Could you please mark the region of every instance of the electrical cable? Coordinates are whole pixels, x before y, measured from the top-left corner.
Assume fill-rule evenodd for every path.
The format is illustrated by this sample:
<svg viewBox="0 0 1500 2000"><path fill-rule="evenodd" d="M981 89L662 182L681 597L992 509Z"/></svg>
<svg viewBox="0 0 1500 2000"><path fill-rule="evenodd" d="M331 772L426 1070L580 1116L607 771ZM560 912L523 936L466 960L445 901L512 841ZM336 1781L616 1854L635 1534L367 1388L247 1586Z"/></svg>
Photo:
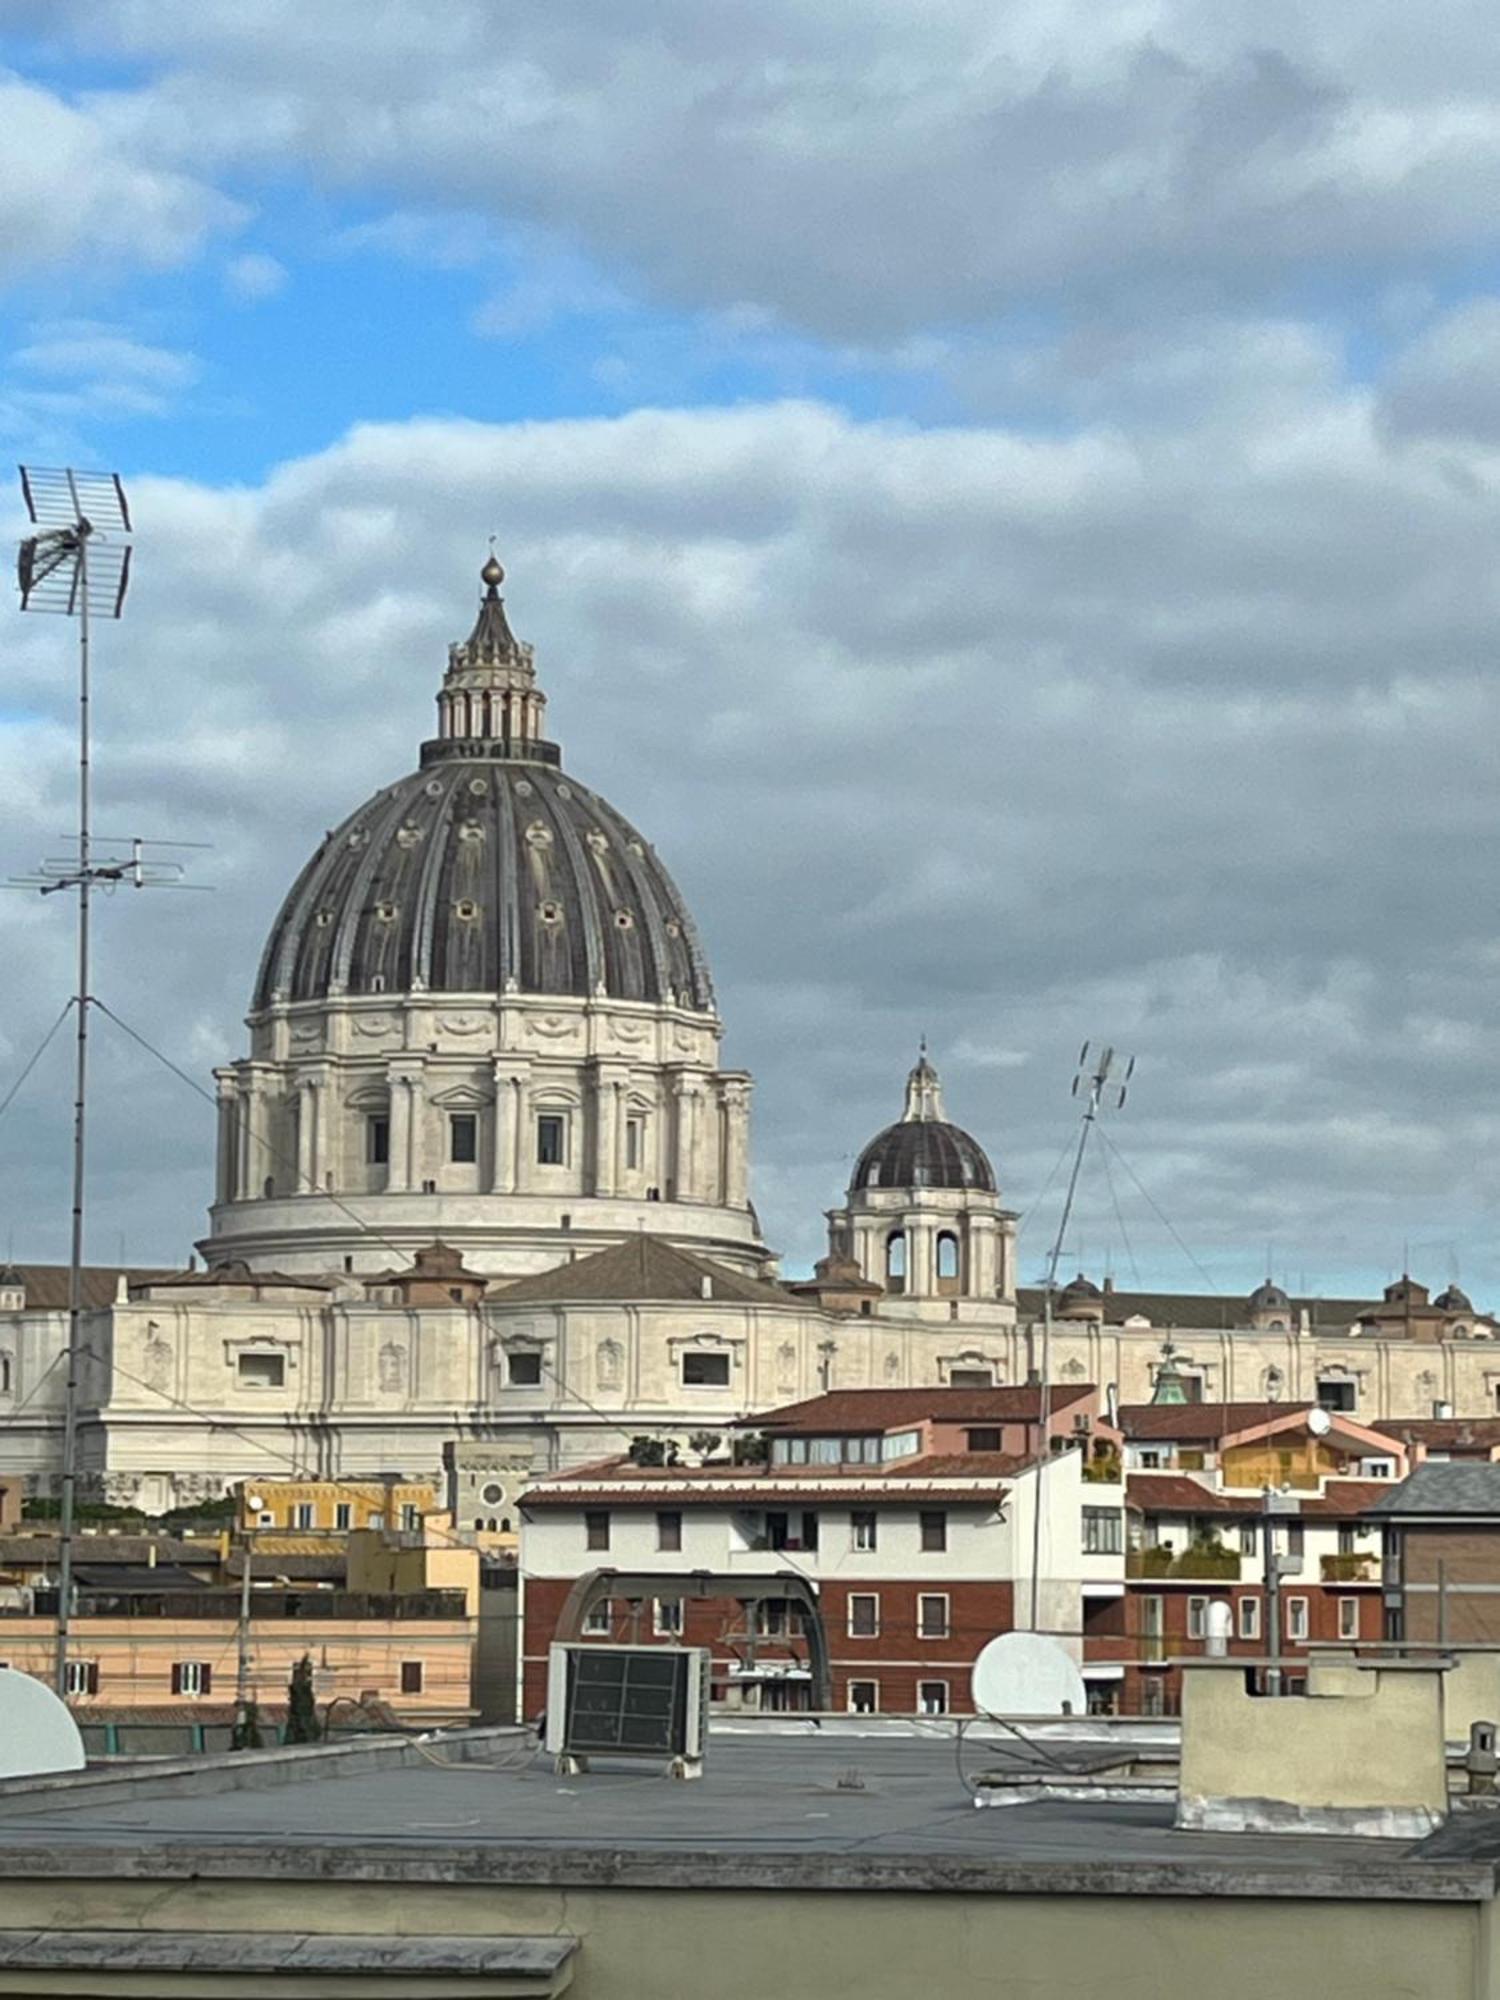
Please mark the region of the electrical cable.
<svg viewBox="0 0 1500 2000"><path fill-rule="evenodd" d="M1168 1231L1178 1248L1203 1280L1210 1294L1217 1298L1222 1296L1222 1289L1207 1272L1183 1239L1172 1222L1136 1174L1128 1159L1121 1152L1106 1130L1100 1129L1106 1147L1118 1160L1139 1192Z"/></svg>
<svg viewBox="0 0 1500 2000"><path fill-rule="evenodd" d="M3 1118L58 1031L76 1004L76 996L70 996L62 1009L0 1103L0 1120Z"/></svg>
<svg viewBox="0 0 1500 2000"><path fill-rule="evenodd" d="M1109 1154L1107 1149L1101 1156L1107 1186L1117 1225L1121 1235L1136 1287L1140 1287L1141 1279L1127 1227L1120 1206L1109 1161Z"/></svg>

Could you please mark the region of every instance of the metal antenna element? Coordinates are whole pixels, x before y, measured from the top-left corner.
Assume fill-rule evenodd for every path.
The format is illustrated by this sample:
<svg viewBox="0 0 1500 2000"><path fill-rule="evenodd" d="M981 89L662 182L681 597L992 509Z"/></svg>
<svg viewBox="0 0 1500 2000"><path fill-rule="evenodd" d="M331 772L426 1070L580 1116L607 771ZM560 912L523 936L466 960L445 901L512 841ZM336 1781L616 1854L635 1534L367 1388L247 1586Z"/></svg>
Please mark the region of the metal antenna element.
<svg viewBox="0 0 1500 2000"><path fill-rule="evenodd" d="M79 812L76 865L48 869L38 883L43 893L77 889L76 1037L72 1193L62 1480L59 1527L59 1589L54 1661L56 1693L65 1700L69 1693L69 1642L72 1607L72 1546L76 1498L86 1140L86 1100L90 990L90 893L95 884L126 880L126 863L96 863L91 847L90 728L90 645L92 617L120 618L129 581L131 520L119 475L20 467L21 487L29 518L39 532L20 542L17 570L21 610L77 617L79 632ZM143 879L144 862L132 864Z"/></svg>
<svg viewBox="0 0 1500 2000"><path fill-rule="evenodd" d="M1034 1497L1030 1602L1030 1627L1039 1631L1039 1593L1043 1513L1043 1485L1051 1454L1052 1407L1050 1399L1053 1304L1060 1262L1090 1135L1101 1112L1122 1109L1135 1066L1135 1057L1123 1058L1111 1045L1085 1042L1080 1050L1071 1093L1084 1107L1059 1225L1049 1253L1043 1296L1043 1330L1036 1493Z"/></svg>

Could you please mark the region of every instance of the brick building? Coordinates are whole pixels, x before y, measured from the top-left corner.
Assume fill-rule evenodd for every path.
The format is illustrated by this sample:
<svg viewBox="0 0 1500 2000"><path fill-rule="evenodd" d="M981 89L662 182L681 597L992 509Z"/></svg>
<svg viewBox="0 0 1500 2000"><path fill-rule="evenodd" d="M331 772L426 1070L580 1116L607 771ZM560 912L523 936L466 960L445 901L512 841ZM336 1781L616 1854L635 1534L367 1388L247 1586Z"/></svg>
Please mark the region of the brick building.
<svg viewBox="0 0 1500 2000"><path fill-rule="evenodd" d="M1397 1642L1495 1645L1500 1639L1500 1466L1489 1462L1428 1462L1420 1465L1399 1487L1382 1494L1371 1510L1371 1519L1383 1532L1386 1618L1384 1636Z"/></svg>
<svg viewBox="0 0 1500 2000"><path fill-rule="evenodd" d="M970 1713L969 1668L984 1643L1001 1632L1032 1624L1033 1545L1038 1543L1035 1623L1058 1636L1089 1673L1082 1642L1084 1599L1122 1599L1123 1498L1109 1434L1094 1458L1095 1392L1053 1391L1052 1414L1060 1448L1046 1465L989 1445L1040 1434L1038 1391L839 1392L756 1420L766 1454L761 1462L654 1467L617 1459L544 1480L523 1496L523 1710L535 1714L544 1700L547 1652L578 1578L598 1571L600 1598L583 1620L580 1637L701 1644L713 1655L712 1697L726 1706L776 1711L816 1707L816 1681L803 1604L815 1602L826 1635L833 1707L861 1713ZM1100 1670L1105 1685L1123 1678L1123 1663L1109 1659ZM609 1573L631 1581L609 1593Z"/></svg>

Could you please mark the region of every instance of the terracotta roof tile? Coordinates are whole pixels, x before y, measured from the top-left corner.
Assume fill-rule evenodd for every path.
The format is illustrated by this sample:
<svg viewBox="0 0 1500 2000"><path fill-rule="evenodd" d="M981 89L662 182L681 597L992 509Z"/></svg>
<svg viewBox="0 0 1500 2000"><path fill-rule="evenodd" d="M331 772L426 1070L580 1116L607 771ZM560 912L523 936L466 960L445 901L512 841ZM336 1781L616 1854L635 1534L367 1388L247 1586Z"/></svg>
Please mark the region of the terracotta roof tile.
<svg viewBox="0 0 1500 2000"><path fill-rule="evenodd" d="M1035 1385L1014 1387L866 1389L837 1390L740 1420L739 1427L758 1431L836 1433L877 1433L930 1419L946 1422L994 1423L1037 1419L1040 1411L1040 1390ZM1053 1386L1050 1393L1054 1413L1096 1396L1093 1384L1071 1387Z"/></svg>
<svg viewBox="0 0 1500 2000"><path fill-rule="evenodd" d="M690 1255L658 1238L640 1232L611 1247L541 1273L493 1286L486 1296L495 1303L546 1302L613 1302L654 1301L735 1302L790 1306L798 1303L778 1285L746 1276L712 1260ZM706 1301L703 1288L706 1279L712 1288Z"/></svg>

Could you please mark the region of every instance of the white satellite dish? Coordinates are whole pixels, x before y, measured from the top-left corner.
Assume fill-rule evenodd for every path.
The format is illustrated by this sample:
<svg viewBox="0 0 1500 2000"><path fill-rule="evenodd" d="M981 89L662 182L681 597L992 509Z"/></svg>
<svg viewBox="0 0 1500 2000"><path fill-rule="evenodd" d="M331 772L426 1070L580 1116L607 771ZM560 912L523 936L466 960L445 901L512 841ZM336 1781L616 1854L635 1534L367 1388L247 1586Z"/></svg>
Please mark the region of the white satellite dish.
<svg viewBox="0 0 1500 2000"><path fill-rule="evenodd" d="M54 1772L82 1769L86 1761L81 1735L68 1709L50 1688L27 1673L0 1667L0 1779L36 1776Z"/></svg>
<svg viewBox="0 0 1500 2000"><path fill-rule="evenodd" d="M1307 1427L1311 1435L1318 1437L1326 1435L1332 1427L1332 1418L1329 1411L1320 1404L1310 1409L1307 1416Z"/></svg>
<svg viewBox="0 0 1500 2000"><path fill-rule="evenodd" d="M971 1699L977 1712L1000 1716L1042 1716L1081 1715L1087 1712L1086 1692L1078 1667L1062 1645L1050 1637L1032 1632L1014 1631L992 1638L981 1650L971 1668Z"/></svg>
<svg viewBox="0 0 1500 2000"><path fill-rule="evenodd" d="M264 1498L257 1493L252 1492L245 1495L245 1506L251 1511L260 1512L264 1507Z"/></svg>

